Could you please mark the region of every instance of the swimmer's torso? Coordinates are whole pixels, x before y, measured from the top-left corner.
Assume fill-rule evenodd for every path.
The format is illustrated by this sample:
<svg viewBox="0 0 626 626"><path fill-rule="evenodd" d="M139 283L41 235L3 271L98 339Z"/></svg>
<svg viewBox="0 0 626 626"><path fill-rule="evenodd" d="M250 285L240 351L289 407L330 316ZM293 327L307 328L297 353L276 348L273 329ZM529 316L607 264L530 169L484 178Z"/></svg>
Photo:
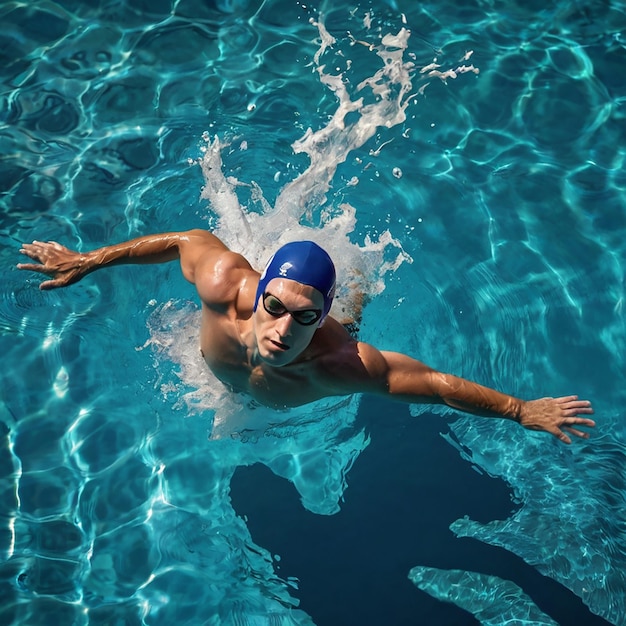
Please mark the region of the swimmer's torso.
<svg viewBox="0 0 626 626"><path fill-rule="evenodd" d="M247 393L261 404L276 408L292 407L312 402L328 395L334 395L320 376L321 358L317 355L322 353L315 340L303 354L301 359L282 367L273 367L259 360L256 354L252 317L240 318L233 311L229 314L219 314L203 306L200 345L205 362L217 378L235 391Z"/></svg>

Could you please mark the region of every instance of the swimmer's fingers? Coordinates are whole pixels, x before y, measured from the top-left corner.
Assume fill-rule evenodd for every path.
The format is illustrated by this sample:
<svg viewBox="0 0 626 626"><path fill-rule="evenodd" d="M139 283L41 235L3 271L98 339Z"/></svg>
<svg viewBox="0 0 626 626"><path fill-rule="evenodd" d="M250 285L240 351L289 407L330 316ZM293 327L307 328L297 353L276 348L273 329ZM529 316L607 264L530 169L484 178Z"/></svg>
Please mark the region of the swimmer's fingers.
<svg viewBox="0 0 626 626"><path fill-rule="evenodd" d="M556 437L563 443L567 444L571 444L571 438L565 433L561 430L557 428L556 429L548 431Z"/></svg>
<svg viewBox="0 0 626 626"><path fill-rule="evenodd" d="M53 279L42 283L39 287L44 290L53 289L71 284L79 280L84 272L83 267L83 256L79 253L71 250L55 242L44 242L35 241L21 246L20 253L40 263L22 263L17 265L18 269L42 273L53 277Z"/></svg>
<svg viewBox="0 0 626 626"><path fill-rule="evenodd" d="M16 265L18 269L22 270L38 272L48 274L53 273L53 270L47 269L44 265L37 263L38 264L30 263L20 263Z"/></svg>
<svg viewBox="0 0 626 626"><path fill-rule="evenodd" d="M39 288L41 290L50 290L63 287L68 286L79 281L82 275L77 271L70 271L72 272L54 273L54 278L40 283Z"/></svg>
<svg viewBox="0 0 626 626"><path fill-rule="evenodd" d="M570 427L567 426L562 428L571 434L577 437L584 439L588 439L589 437L589 433Z"/></svg>
<svg viewBox="0 0 626 626"><path fill-rule="evenodd" d="M36 241L31 242L33 243L23 243L21 247L20 252L21 253L36 259L39 260L39 251L42 246L42 242Z"/></svg>
<svg viewBox="0 0 626 626"><path fill-rule="evenodd" d="M39 286L39 290L49 290L57 288L66 286L75 281L71 281L64 277L65 278L60 278L46 281L42 282Z"/></svg>
<svg viewBox="0 0 626 626"><path fill-rule="evenodd" d="M29 257L34 260L40 262L36 264L32 263L21 263L17 264L18 269L32 271L37 271L39 272L44 271L44 266L40 264L41 262L41 254L39 242L34 241L32 244L23 244L19 252L24 255Z"/></svg>
<svg viewBox="0 0 626 626"><path fill-rule="evenodd" d="M569 417L581 414L593 414L594 412L590 402L586 400L581 400L575 395L570 396L566 396L554 399L555 403L559 406L564 415Z"/></svg>
<svg viewBox="0 0 626 626"><path fill-rule="evenodd" d="M42 242L36 240L31 243L23 243L19 252L35 260L45 263L49 260L55 261L58 259L64 259L79 254L54 241Z"/></svg>
<svg viewBox="0 0 626 626"><path fill-rule="evenodd" d="M565 396L557 398L546 397L524 403L520 415L520 424L526 428L533 430L542 430L550 433L566 444L572 443L567 432L577 437L587 438L587 434L575 427L578 426L595 427L595 422L589 418L577 416L594 413L589 401L581 400L576 396Z"/></svg>
<svg viewBox="0 0 626 626"><path fill-rule="evenodd" d="M593 420L584 418L573 417L564 419L560 425L560 428L556 427L548 431L551 433L564 443L569 444L571 443L571 438L563 431L567 431L572 435L582 439L588 439L590 434L577 428L572 427L573 424L591 427L595 427L595 423Z"/></svg>
<svg viewBox="0 0 626 626"><path fill-rule="evenodd" d="M41 242L36 240L31 243L23 243L19 252L37 261L44 262L50 251L64 248L59 244L55 242Z"/></svg>
<svg viewBox="0 0 626 626"><path fill-rule="evenodd" d="M70 273L66 272L59 276L57 276L57 271L38 264L17 264L18 269L37 272L48 275L55 276L52 280L48 280L40 283L39 288L42 290L48 290L65 286L77 281L79 277L77 272Z"/></svg>

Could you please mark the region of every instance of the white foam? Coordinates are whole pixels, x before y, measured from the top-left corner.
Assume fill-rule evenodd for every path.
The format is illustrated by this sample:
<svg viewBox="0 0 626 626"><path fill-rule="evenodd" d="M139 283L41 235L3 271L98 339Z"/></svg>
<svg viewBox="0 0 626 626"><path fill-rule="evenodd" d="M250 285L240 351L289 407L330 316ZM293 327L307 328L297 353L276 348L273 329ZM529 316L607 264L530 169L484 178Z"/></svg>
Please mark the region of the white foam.
<svg viewBox="0 0 626 626"><path fill-rule="evenodd" d="M273 207L267 200L259 183L246 182L225 174L222 156L229 144L218 136L204 135L206 146L199 161L205 181L201 194L219 219L214 231L230 248L243 253L253 266L260 269L277 246L296 239L310 239L322 245L335 260L339 277L337 295L331 313L344 320L359 314L360 298L352 300L354 294L375 294L384 290L386 277L410 258L389 231L363 235L360 244L353 243L357 210L348 203L332 204L326 197L339 164L374 135L379 128L393 126L402 122L410 91L412 63L406 63L403 58L410 32L403 27L397 34L387 37L371 49L381 60L381 67L358 85L357 92L370 91L370 104L364 105L364 97L352 98L342 74L332 75L326 71L321 59L335 42L320 22L315 22L322 40L315 61L320 82L335 94L338 103L335 113L324 127L316 130L309 128L292 146L295 153L306 153L310 161L309 166L280 190ZM151 336L146 345L154 350L158 377L155 383L163 395L188 414L206 413L212 420L207 426L211 438L231 437L237 432L242 438L264 426L280 437L281 432L299 431L302 420L309 421L309 415L291 411L279 417L280 428L276 429L277 414L267 415L242 394L234 394L209 371L199 352L200 312L196 304L170 301L155 308L148 322ZM256 211L242 206L237 192L244 185ZM329 407L321 405L315 409L318 415L329 413ZM252 151L246 140L240 137L236 143ZM355 410L354 406L344 416L349 422Z"/></svg>
<svg viewBox="0 0 626 626"><path fill-rule="evenodd" d="M412 79L416 75L423 80L413 61L416 55L406 53L411 32L403 26L397 33L378 34L378 42L359 41L347 33L353 44L361 44L378 57L378 68L352 88L349 78L339 69L334 75L326 67L336 67L336 63L323 63L329 54L343 56L341 50L333 51L336 41L320 20L310 22L318 28L320 42L314 61L314 68L322 85L334 93L338 105L326 125L316 130L309 128L292 145L294 153L305 153L309 158L309 166L280 190L272 207L265 197L261 185L225 175L222 156L229 143L218 136L203 135L206 145L199 163L205 182L201 195L218 219L213 232L232 249L245 255L253 267L260 270L277 247L292 240L307 239L317 242L328 251L337 266L338 288L331 314L343 321L359 317L363 295L375 295L385 290L385 281L401 264L413 261L389 231L359 234L361 241L356 242L357 208L327 197L339 165L345 162L350 154L361 147L381 129L397 126L406 120L406 107L414 98ZM198 351L199 309L168 302L156 310L150 321L152 336L149 343L178 366L178 383L162 383L162 390L165 395L175 392L178 405L203 410L220 407L219 415L215 415L213 427L218 432L221 419L249 411L247 401L231 393L208 371ZM254 210L240 203L238 192L244 186ZM242 137L237 137L238 150L254 151L254 147ZM403 174L397 167L392 173L397 179ZM384 142L374 151L374 156L389 143ZM359 178L353 177L347 185L356 186ZM431 70L439 65L434 63L421 70Z"/></svg>
<svg viewBox="0 0 626 626"><path fill-rule="evenodd" d="M350 241L356 225L356 210L348 204L327 205L327 194L339 165L353 152L374 136L378 129L392 127L405 121L405 110L410 98L412 62L405 62L403 57L410 34L404 27L396 34L383 37L379 46L369 45L381 59L383 65L374 74L358 85L357 92L368 90L375 96L373 103L365 105L363 96L352 100L342 73L334 75L327 72L320 60L335 42L321 21L312 22L318 29L322 43L314 59L321 83L335 94L338 104L334 114L325 126L315 131L310 128L291 145L295 153L307 153L310 163L306 170L281 188L273 208L265 199L261 187L255 183L244 183L233 177L226 177L223 171L222 153L226 145L219 137L207 138L207 148L200 162L206 183L202 194L219 218L216 234L232 249L242 252L255 268L260 269L274 250L286 242L298 239L310 239L322 245L333 258L337 266L339 287L332 314L343 318L358 314L357 306L349 295L368 292L371 296L383 290L387 273L396 269L403 261L412 261L389 231L368 235L360 245ZM235 190L242 185L252 189L252 198L262 209L262 214L247 211L240 204ZM310 226L311 216L322 207L320 225ZM345 117L350 113L356 113L348 124Z"/></svg>

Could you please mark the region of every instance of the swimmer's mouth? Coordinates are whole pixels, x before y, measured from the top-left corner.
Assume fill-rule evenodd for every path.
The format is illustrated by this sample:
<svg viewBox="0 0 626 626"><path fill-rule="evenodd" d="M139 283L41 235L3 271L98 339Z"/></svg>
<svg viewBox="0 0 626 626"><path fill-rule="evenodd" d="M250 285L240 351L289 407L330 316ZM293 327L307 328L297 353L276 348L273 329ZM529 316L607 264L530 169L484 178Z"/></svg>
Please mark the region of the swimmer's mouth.
<svg viewBox="0 0 626 626"><path fill-rule="evenodd" d="M269 341L280 350L285 351L290 349L290 346L280 342L272 340Z"/></svg>

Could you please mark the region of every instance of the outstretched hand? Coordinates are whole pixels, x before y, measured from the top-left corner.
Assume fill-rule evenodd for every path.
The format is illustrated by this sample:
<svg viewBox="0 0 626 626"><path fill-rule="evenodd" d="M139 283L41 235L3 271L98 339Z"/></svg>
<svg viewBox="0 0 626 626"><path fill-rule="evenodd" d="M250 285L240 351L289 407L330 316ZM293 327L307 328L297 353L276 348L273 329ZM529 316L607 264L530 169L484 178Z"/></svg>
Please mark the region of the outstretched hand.
<svg viewBox="0 0 626 626"><path fill-rule="evenodd" d="M551 433L564 443L571 444L571 438L564 431L581 438L588 438L589 434L571 426L578 425L592 427L596 426L592 419L577 417L581 414L590 414L594 412L589 401L579 399L576 395L556 398L548 397L525 402L520 415L520 424L528 429L545 431Z"/></svg>
<svg viewBox="0 0 626 626"><path fill-rule="evenodd" d="M34 241L30 244L23 244L20 252L39 263L22 263L17 265L18 269L39 272L52 277L52 279L40 283L40 289L45 290L66 286L76 282L85 274L84 263L85 257L80 253L71 250L55 242L44 242Z"/></svg>

